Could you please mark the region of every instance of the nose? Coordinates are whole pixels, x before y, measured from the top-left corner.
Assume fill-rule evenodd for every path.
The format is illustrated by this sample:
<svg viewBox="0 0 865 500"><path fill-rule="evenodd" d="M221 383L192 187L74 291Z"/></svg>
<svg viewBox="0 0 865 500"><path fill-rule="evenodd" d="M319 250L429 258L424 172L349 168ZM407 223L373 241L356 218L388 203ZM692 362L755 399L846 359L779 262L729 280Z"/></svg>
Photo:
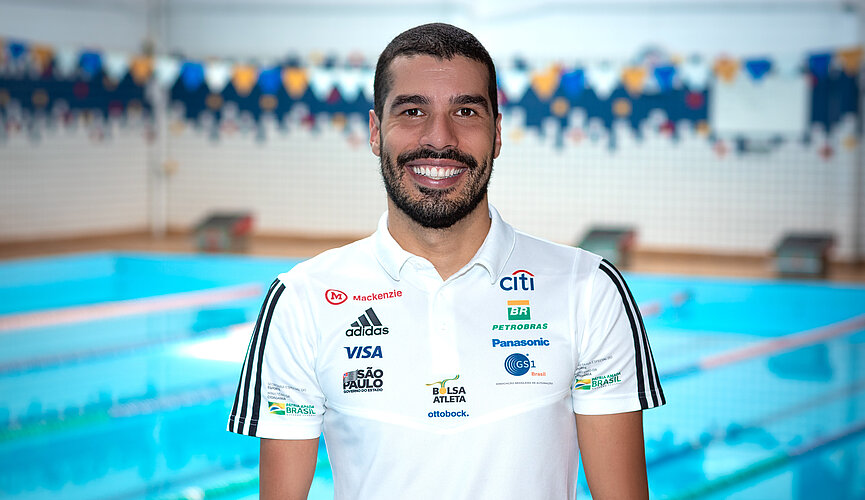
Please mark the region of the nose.
<svg viewBox="0 0 865 500"><path fill-rule="evenodd" d="M421 137L419 138L420 146L424 147L428 147L435 150L442 150L450 148L456 148L458 144L458 139L454 125L450 117L445 114L433 114L426 121Z"/></svg>

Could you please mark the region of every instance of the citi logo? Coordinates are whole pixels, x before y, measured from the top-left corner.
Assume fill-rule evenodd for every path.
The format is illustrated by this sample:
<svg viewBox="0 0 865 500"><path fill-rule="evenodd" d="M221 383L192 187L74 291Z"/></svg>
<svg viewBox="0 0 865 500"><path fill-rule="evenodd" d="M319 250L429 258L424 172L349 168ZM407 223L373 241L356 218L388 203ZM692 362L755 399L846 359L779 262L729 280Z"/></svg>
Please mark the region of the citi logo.
<svg viewBox="0 0 865 500"><path fill-rule="evenodd" d="M378 358L382 358L382 350L381 346L356 346L354 347L345 347L347 353L348 359L359 359Z"/></svg>
<svg viewBox="0 0 865 500"><path fill-rule="evenodd" d="M384 327L372 308L368 308L365 313L358 317L357 321L351 323L350 327L345 331L345 335L349 337L358 336L384 335L388 334L388 328Z"/></svg>
<svg viewBox="0 0 865 500"><path fill-rule="evenodd" d="M534 275L526 270L518 270L513 272L511 276L503 277L500 281L500 289L507 291L532 291L535 289L534 280Z"/></svg>
<svg viewBox="0 0 865 500"><path fill-rule="evenodd" d="M344 303L348 298L347 294L339 290L333 289L328 289L325 293L325 297L328 303L334 305L338 305Z"/></svg>

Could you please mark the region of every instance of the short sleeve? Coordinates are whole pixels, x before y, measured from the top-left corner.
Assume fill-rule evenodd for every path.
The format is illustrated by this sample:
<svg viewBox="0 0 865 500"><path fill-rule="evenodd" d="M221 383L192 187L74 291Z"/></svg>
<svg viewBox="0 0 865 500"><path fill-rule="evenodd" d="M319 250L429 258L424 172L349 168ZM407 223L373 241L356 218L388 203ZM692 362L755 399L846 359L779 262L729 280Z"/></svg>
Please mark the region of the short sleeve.
<svg viewBox="0 0 865 500"><path fill-rule="evenodd" d="M284 281L286 275L281 275L271 286L265 298L255 325L243 365L227 428L231 432L252 436L279 439L311 439L320 436L324 404L324 398L315 374L316 334L294 287Z"/></svg>
<svg viewBox="0 0 865 500"><path fill-rule="evenodd" d="M609 261L601 260L590 281L588 316L585 328L578 336L578 362L572 387L573 412L580 414L611 414L652 408L665 404L665 400L642 319L636 303L619 271Z"/></svg>

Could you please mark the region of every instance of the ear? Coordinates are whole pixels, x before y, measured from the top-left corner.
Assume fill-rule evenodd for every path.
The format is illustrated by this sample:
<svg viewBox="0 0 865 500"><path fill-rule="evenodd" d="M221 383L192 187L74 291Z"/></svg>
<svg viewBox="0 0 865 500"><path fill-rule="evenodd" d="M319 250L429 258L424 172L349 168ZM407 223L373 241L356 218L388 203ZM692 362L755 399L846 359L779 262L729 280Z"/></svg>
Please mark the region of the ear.
<svg viewBox="0 0 865 500"><path fill-rule="evenodd" d="M378 118L373 110L369 110L369 128L370 134L369 141L373 154L377 156L381 156L381 144L379 144L380 138L380 124Z"/></svg>
<svg viewBox="0 0 865 500"><path fill-rule="evenodd" d="M499 113L496 118L495 131L495 135L493 155L493 159L497 158L499 155L502 143L501 134L501 127L502 115L503 114Z"/></svg>

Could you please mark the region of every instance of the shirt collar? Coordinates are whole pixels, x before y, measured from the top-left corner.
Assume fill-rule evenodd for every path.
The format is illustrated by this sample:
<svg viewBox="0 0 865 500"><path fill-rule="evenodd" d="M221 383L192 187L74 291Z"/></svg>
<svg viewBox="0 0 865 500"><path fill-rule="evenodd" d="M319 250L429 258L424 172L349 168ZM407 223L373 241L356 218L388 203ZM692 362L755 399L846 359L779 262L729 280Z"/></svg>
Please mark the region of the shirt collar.
<svg viewBox="0 0 865 500"><path fill-rule="evenodd" d="M476 265L483 267L488 273L491 284L496 282L509 258L515 243L515 231L511 226L502 220L498 212L493 206L489 204L489 213L491 220L491 227L482 245L475 255L463 269L465 271ZM407 261L415 256L401 248L388 231L387 224L388 211L384 212L379 221L374 238L376 257L382 267L394 280L399 281L402 270Z"/></svg>

